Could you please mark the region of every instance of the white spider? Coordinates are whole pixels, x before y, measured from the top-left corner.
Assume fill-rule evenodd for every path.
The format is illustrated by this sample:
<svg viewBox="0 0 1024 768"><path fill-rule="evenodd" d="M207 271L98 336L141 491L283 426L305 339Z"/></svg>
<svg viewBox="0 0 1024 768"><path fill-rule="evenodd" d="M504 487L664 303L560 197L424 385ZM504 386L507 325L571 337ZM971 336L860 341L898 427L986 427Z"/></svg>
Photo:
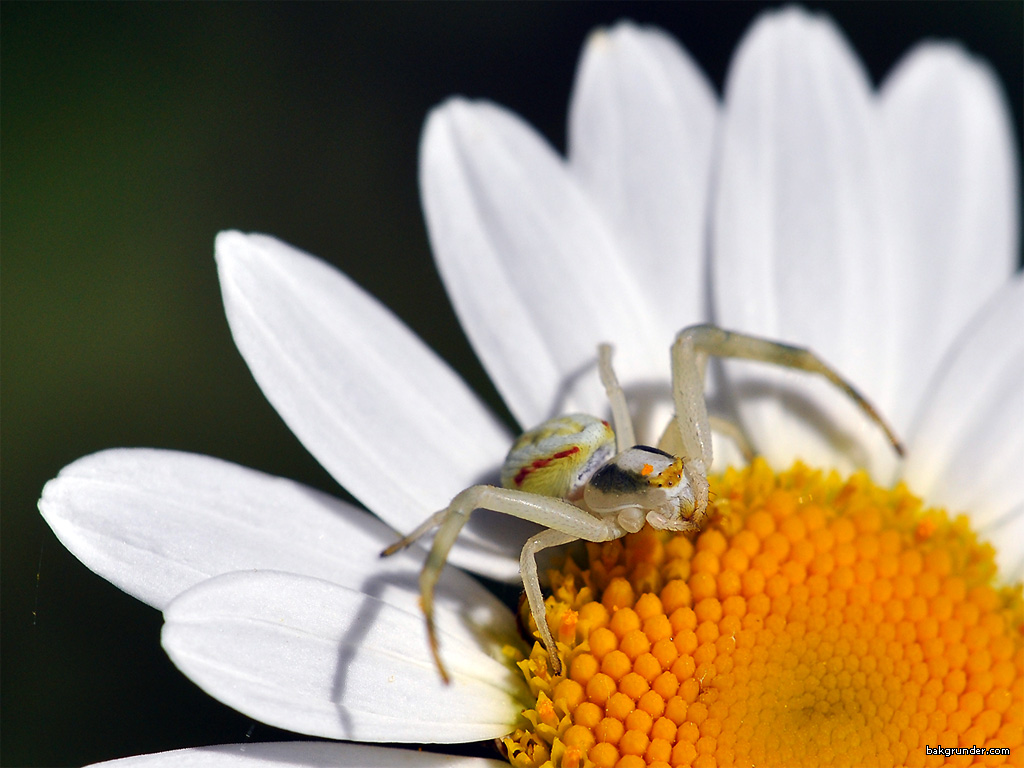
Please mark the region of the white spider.
<svg viewBox="0 0 1024 768"><path fill-rule="evenodd" d="M639 531L646 522L657 530L698 531L708 515L708 471L712 458L711 432L703 390L704 375L708 356L750 359L817 374L829 380L855 402L882 429L898 454L903 455L902 445L875 409L845 380L811 351L707 325L696 325L680 331L672 347L672 382L675 417L659 443L664 447L676 447L677 456L657 448L634 444L634 431L625 397L611 366L611 346L603 343L598 350L598 369L610 402L615 431L603 420L582 413L552 419L523 434L512 446L501 471L502 487L478 484L460 492L451 503L381 554L387 556L405 548L434 528L439 527L420 577L421 596L431 650L444 682L449 678L440 657L433 617L433 591L454 541L474 509L483 508L535 522L547 529L528 539L521 553L520 569L528 602L556 676L562 665L546 616L536 561L538 551L576 541L605 542ZM717 422L748 454L752 453L738 428Z"/></svg>

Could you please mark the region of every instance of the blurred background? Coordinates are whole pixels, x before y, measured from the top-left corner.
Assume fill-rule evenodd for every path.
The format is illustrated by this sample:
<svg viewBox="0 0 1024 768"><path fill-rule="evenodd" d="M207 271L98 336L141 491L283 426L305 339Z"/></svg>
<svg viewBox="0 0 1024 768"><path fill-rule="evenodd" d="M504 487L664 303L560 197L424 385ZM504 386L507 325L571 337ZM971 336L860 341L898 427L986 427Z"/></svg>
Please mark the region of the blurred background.
<svg viewBox="0 0 1024 768"><path fill-rule="evenodd" d="M2 483L2 763L6 766L64 766L193 745L294 738L236 713L206 696L171 665L159 646L160 615L93 575L62 547L35 511L40 488L66 464L87 453L114 446L155 446L211 454L344 495L284 426L258 390L229 337L212 258L213 236L223 227L270 232L339 266L405 320L503 414L508 415L465 341L430 259L417 193L417 143L426 111L451 94L486 97L517 111L563 150L566 107L580 46L591 28L625 17L662 26L684 43L720 91L732 50L762 3L614 4L75 4L2 3ZM923 38L955 38L992 64L1002 79L1021 139L1023 4L1019 2L817 3L842 26L876 83L910 46Z"/></svg>

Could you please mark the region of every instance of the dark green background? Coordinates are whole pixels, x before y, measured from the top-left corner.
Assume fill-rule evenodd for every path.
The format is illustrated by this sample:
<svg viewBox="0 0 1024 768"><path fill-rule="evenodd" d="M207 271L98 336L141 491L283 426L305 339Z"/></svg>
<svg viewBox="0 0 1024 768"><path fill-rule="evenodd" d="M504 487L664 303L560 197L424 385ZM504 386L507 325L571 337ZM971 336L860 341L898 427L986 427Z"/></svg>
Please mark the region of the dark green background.
<svg viewBox="0 0 1024 768"><path fill-rule="evenodd" d="M158 645L161 616L97 578L63 549L35 511L39 490L63 465L84 454L112 446L158 446L208 453L339 492L267 405L233 346L223 315L212 255L213 235L227 227L269 232L336 263L399 314L498 408L498 400L463 338L431 262L418 203L416 169L419 128L428 109L452 93L489 97L519 112L562 148L566 104L580 46L590 28L627 16L662 25L682 41L720 89L731 51L761 4L417 4L289 5L261 4L26 4L3 2L2 29L2 765L68 765L190 745L281 738L283 734L235 713L204 695L172 667ZM956 37L995 66L1005 84L1021 139L1022 3L825 4L865 59L876 82L908 47L924 37Z"/></svg>

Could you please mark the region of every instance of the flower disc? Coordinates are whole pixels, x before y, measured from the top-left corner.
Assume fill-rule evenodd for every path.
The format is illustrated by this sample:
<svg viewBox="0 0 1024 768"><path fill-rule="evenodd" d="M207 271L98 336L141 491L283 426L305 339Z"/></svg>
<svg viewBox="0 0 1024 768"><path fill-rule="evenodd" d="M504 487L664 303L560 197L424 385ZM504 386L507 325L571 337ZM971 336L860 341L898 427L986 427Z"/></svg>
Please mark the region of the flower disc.
<svg viewBox="0 0 1024 768"><path fill-rule="evenodd" d="M712 479L714 510L710 523L697 537L646 530L618 541L587 545L590 565L583 571L571 561L551 575L553 595L547 601L548 618L566 665L565 676L551 677L542 645L519 663L538 701L524 713L524 726L503 740L511 762L518 766L767 766L999 764L1024 765L1024 611L1020 585L998 587L992 547L978 542L963 515L951 520L943 510L928 509L902 486L890 491L873 485L863 472L844 479L799 465L779 475L761 461ZM928 754L939 747L1009 748L1008 755Z"/></svg>

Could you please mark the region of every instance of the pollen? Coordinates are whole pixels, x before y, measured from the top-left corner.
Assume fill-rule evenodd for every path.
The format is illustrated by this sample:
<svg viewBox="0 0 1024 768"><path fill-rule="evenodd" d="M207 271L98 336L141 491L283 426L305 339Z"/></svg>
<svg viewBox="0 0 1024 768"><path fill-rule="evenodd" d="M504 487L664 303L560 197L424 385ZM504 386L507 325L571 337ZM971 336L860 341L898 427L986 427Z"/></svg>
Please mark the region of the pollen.
<svg viewBox="0 0 1024 768"><path fill-rule="evenodd" d="M547 616L564 663L562 676L552 676L542 642L519 664L537 703L523 712L521 726L502 741L511 764L525 768L618 768L684 766L854 766L1024 765L1024 601L1021 586L999 583L991 546L978 541L966 518L927 508L903 486L888 490L873 485L864 473L845 478L799 465L777 475L761 460L710 479L714 513L697 536L645 530L614 542L588 545L583 567L569 557L562 569L551 572ZM1001 748L1004 754L970 755L970 748ZM967 748L968 754L945 753L937 749ZM533 629L528 609L521 618Z"/></svg>

